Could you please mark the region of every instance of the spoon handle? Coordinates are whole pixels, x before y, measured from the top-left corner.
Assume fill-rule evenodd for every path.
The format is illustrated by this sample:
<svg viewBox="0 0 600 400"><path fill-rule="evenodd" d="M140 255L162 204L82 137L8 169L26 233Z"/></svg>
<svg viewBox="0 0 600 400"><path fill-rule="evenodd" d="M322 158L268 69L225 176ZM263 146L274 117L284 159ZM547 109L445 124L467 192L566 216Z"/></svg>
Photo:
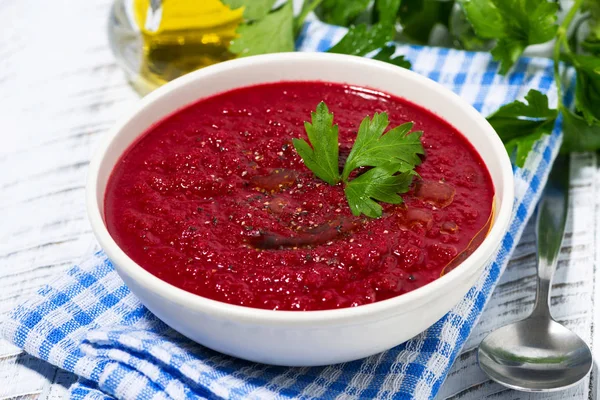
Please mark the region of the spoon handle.
<svg viewBox="0 0 600 400"><path fill-rule="evenodd" d="M568 213L569 179L570 160L568 155L559 155L555 161L550 173L548 180L538 207L536 226L537 254L537 269L538 277L536 302L532 316L551 318L549 307L551 282L556 266L563 238Z"/></svg>

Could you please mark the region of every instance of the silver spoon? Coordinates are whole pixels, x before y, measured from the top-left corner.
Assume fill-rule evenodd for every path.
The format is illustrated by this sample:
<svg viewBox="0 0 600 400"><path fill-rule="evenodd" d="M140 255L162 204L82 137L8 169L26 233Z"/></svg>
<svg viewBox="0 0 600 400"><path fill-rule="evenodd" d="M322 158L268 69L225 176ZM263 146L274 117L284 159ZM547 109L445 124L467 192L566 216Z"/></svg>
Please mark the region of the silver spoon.
<svg viewBox="0 0 600 400"><path fill-rule="evenodd" d="M512 389L533 392L562 390L574 385L588 374L592 366L592 355L589 347L580 337L554 320L551 315L549 308L551 281L556 266L564 232L568 207L569 159L560 155L553 167L538 210L536 233L538 250L537 261L538 280L536 301L533 312L528 318L502 327L489 334L481 343L478 350L478 362L483 371L493 380Z"/></svg>

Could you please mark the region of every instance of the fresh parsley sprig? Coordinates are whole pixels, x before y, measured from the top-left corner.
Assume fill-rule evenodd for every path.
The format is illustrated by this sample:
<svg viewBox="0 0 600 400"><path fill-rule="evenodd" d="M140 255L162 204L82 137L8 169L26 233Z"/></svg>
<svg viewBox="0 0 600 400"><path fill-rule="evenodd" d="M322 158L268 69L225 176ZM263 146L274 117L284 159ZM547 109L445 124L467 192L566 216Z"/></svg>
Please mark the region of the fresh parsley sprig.
<svg viewBox="0 0 600 400"><path fill-rule="evenodd" d="M487 118L504 143L509 155L514 157L515 164L520 167L524 166L527 156L532 149L536 141L546 134L550 134L555 124L558 114L558 110L549 108L547 96L536 90L531 89L528 93L525 98L528 104L518 101L503 106Z"/></svg>
<svg viewBox="0 0 600 400"><path fill-rule="evenodd" d="M303 139L293 139L293 144L296 150L303 160L305 164L315 175L331 185L337 184L341 179L339 172L339 161L338 126L333 124L333 114L330 114L325 102L320 102L315 111L311 113L312 124L305 121L305 128L307 135L312 147Z"/></svg>
<svg viewBox="0 0 600 400"><path fill-rule="evenodd" d="M319 178L331 185L335 185L342 182L347 200L353 214L358 215L362 214L375 218L382 216L382 207L374 200L394 204L402 203L402 198L397 194L407 192L415 174L414 168L421 163L420 155L425 154L421 141L422 132L409 132L414 124L406 123L384 132L389 124L387 113L375 113L373 118L365 117L360 125L355 142L340 174L339 157L338 126L333 124L333 117L325 103L321 102L311 114L311 123L306 122L305 127L309 142L302 139L293 139L293 145L307 167ZM361 167L372 167L371 169L350 180L352 173Z"/></svg>
<svg viewBox="0 0 600 400"><path fill-rule="evenodd" d="M247 20L238 26L236 33L237 37L231 43L228 50L240 57L244 57L261 54L294 51L294 31L292 2L288 1L275 10L270 10L275 0L257 0L252 2L239 0L225 0L237 6L244 6L244 16Z"/></svg>
<svg viewBox="0 0 600 400"><path fill-rule="evenodd" d="M595 34L594 30L600 23L600 7L598 7L597 0L575 0L572 6L557 31L557 35L554 47L554 72L558 95L558 108L563 116L563 125L564 137L561 151L565 152L578 151L595 151L600 150L600 120L597 114L592 111L598 108L596 101L600 96L600 54L596 54L592 51L587 55L576 54L569 44L567 33L572 22L580 9L589 12L588 18L590 30L586 43ZM575 110L569 110L563 101L563 93L559 61L562 57L574 68L577 74L576 87Z"/></svg>
<svg viewBox="0 0 600 400"><path fill-rule="evenodd" d="M369 27L365 24L361 24L350 27L346 35L327 52L363 56L383 46L394 37L394 30L393 26L384 24L376 24Z"/></svg>
<svg viewBox="0 0 600 400"><path fill-rule="evenodd" d="M504 75L521 55L527 46L546 42L552 39L556 34L557 28L556 23L558 7L558 3L545 0L458 0L475 32L480 38L497 40L496 44L491 53L495 59L501 63L500 72Z"/></svg>
<svg viewBox="0 0 600 400"><path fill-rule="evenodd" d="M335 0L324 0L317 11L317 16L322 19L326 20L335 25L342 25L344 26L354 22L359 15L368 7L371 0L347 0L343 1Z"/></svg>
<svg viewBox="0 0 600 400"><path fill-rule="evenodd" d="M518 101L506 105L487 118L504 142L509 154L515 156L515 165L522 167L535 142L544 135L551 132L559 113L562 114L562 126L564 137L561 152L580 151L595 151L600 149L600 113L597 106L600 96L600 54L594 54L592 44L595 40L593 28L600 23L600 7L592 1L576 0L560 25L556 29L556 35L553 54L554 63L554 74L558 97L558 106L556 110L549 109L547 97L536 91L530 91L526 98L528 106ZM570 40L567 34L573 20L580 10L588 11L587 21L592 29L581 47L590 52L587 54L578 54L573 47L573 34ZM577 75L575 91L575 106L573 111L564 104L560 61L574 68Z"/></svg>
<svg viewBox="0 0 600 400"><path fill-rule="evenodd" d="M397 166L396 171L412 169L421 162L419 155L425 154L420 139L423 132L415 132L409 133L413 125L409 122L391 129L384 135L384 131L389 124L387 113L375 113L372 119L364 118L360 125L356 140L345 163L341 179L346 182L351 172L360 167L365 166L378 167L387 165L391 163Z"/></svg>
<svg viewBox="0 0 600 400"><path fill-rule="evenodd" d="M397 194L407 192L416 174L413 170L397 173L396 169L396 165L392 164L373 168L347 183L344 191L349 205L353 214L358 215L363 214L373 218L381 217L382 213L382 206L373 200L393 204L398 204L402 203L402 198Z"/></svg>

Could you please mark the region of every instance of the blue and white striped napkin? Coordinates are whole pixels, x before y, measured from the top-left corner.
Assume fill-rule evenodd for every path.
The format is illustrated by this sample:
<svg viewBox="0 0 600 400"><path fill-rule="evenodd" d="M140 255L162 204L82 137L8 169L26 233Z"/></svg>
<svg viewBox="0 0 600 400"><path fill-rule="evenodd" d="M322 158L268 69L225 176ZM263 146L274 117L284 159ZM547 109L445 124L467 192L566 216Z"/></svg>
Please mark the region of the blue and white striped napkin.
<svg viewBox="0 0 600 400"><path fill-rule="evenodd" d="M144 308L123 283L104 254L99 252L40 290L35 296L16 308L3 326L3 333L6 338L33 355L80 376L80 381L72 387L70 394L75 399L101 399L115 397L125 399L175 399L332 398L355 399L362 398L431 399L436 395L454 361L481 314L536 204L561 140L560 130L538 142L523 169L515 169L516 197L512 221L495 261L487 267L482 277L457 306L427 331L389 351L359 361L317 368L286 368L251 363L216 353L190 341L173 331ZM497 75L498 66L488 54L414 46L399 46L399 53L406 55L413 65L413 69L451 89L486 115L505 103L523 97L532 87L548 94L552 104L556 104L556 92L553 85L551 61L544 59L521 59L507 77ZM324 51L344 35L344 29L313 22L305 27L297 48L304 51Z"/></svg>

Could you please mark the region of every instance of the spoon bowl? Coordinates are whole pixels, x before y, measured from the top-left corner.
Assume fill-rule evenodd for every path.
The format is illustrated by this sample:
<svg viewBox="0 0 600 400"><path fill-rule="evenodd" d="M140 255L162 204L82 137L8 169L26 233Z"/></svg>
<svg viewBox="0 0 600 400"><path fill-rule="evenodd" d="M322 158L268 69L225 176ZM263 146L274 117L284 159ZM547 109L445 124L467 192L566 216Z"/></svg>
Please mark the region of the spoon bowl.
<svg viewBox="0 0 600 400"><path fill-rule="evenodd" d="M508 387L523 391L552 391L565 389L575 384L588 374L592 366L592 354L586 343L577 335L560 324L548 318L529 318L502 327L488 335L479 346L478 355L479 364L483 370L491 379Z"/></svg>

